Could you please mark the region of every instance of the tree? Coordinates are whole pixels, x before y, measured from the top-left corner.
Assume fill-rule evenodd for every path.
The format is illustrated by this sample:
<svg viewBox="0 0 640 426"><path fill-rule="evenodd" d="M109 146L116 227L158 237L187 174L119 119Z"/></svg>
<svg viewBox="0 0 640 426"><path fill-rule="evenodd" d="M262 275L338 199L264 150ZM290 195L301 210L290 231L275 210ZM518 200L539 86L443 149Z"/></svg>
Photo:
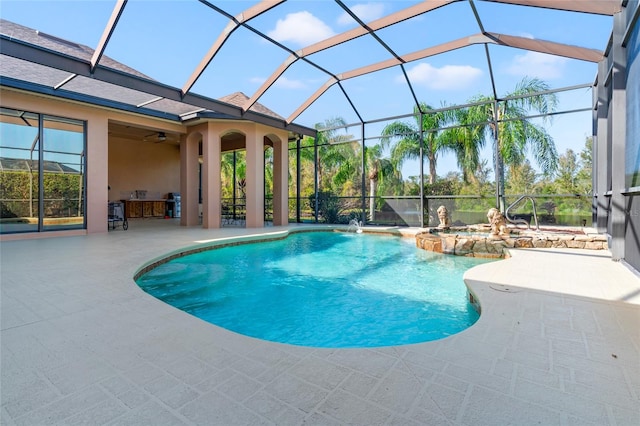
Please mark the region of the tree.
<svg viewBox="0 0 640 426"><path fill-rule="evenodd" d="M314 149L315 142L314 138L306 137L300 141L300 165L297 164L297 153L290 162L289 178L290 186L290 191L295 194L293 187L291 183L295 181L300 187L300 193L304 196L308 196L314 193L315 189L315 147ZM297 181L297 167L300 166L300 182ZM297 143L290 143L290 149L297 149Z"/></svg>
<svg viewBox="0 0 640 426"><path fill-rule="evenodd" d="M267 147L264 151L264 178L265 192L265 196L271 198L273 197L274 188L274 156L273 158L274 151L273 147Z"/></svg>
<svg viewBox="0 0 640 426"><path fill-rule="evenodd" d="M486 163L480 160L480 152L485 144L485 129L483 124L486 120L485 111L477 108L461 108L452 110L447 113L450 118L457 126L445 130L443 137L448 145L455 154L458 166L462 172L463 181L466 183L470 182L482 186L481 182L486 172Z"/></svg>
<svg viewBox="0 0 640 426"><path fill-rule="evenodd" d="M527 159L524 163L516 165L509 165L505 185L511 194L530 194L534 192L537 176L537 174Z"/></svg>
<svg viewBox="0 0 640 426"><path fill-rule="evenodd" d="M238 195L238 182L246 178L246 151L238 150L223 153L221 157L221 168L222 198L230 199Z"/></svg>
<svg viewBox="0 0 640 426"><path fill-rule="evenodd" d="M221 154L221 184L222 198L230 198L232 193L233 183L232 184L233 178L233 165L232 154L227 152Z"/></svg>
<svg viewBox="0 0 640 426"><path fill-rule="evenodd" d="M556 185L558 192L562 193L573 194L579 193L577 182L577 175L580 166L576 155L573 150L567 148L566 152L559 157L558 168L556 174Z"/></svg>
<svg viewBox="0 0 640 426"><path fill-rule="evenodd" d="M369 183L369 218L371 221L375 220L375 204L378 187L378 183L385 183L393 178L397 182L401 182L401 178L400 173L389 159L383 158L383 149L381 145L377 145L370 147L365 147L365 162L367 170L367 176Z"/></svg>
<svg viewBox="0 0 640 426"><path fill-rule="evenodd" d="M546 92L550 89L548 84L537 78L524 78L516 87L514 91L508 94L499 103L491 96L480 95L470 99L469 103L474 105L468 108L463 124L470 126L469 137L474 138L476 145L483 145L486 137L490 137L494 147L494 157L496 173L496 180L501 183L498 189L500 197L504 197L504 165L517 166L524 163L528 150L533 154L533 158L540 167L544 174L552 174L557 168L558 156L553 139L543 126L534 123L527 117L533 114L545 115L554 112L557 106L557 99L555 94ZM504 204L504 200L500 198L500 203Z"/></svg>
<svg viewBox="0 0 640 426"><path fill-rule="evenodd" d="M579 156L580 164L580 168L577 174L577 185L580 194L592 194L593 190L593 183L592 179L593 169L592 155L593 137L587 137L585 141L585 145Z"/></svg>
<svg viewBox="0 0 640 426"><path fill-rule="evenodd" d="M562 198L558 203L558 210L566 214L575 214L579 212L584 216L588 216L590 208L590 197L587 196L592 193L591 166L589 162L590 156L586 154L590 149L590 138L588 138L585 144L585 148L581 154L576 154L573 150L569 149L559 157L558 168L556 172L552 187L554 194L566 194L575 195L575 197L567 198Z"/></svg>
<svg viewBox="0 0 640 426"><path fill-rule="evenodd" d="M316 141L317 145L321 147L321 153L319 153L316 162L316 168L318 176L319 191L329 189L329 181L325 176L325 167L331 168L344 157L344 152L340 152L341 148L335 149L334 145L342 143L350 139L348 135L339 135L337 129L342 126L346 126L346 121L342 118L336 117L325 120L323 123L316 123L315 128L319 130ZM313 151L306 154L313 155Z"/></svg>
<svg viewBox="0 0 640 426"><path fill-rule="evenodd" d="M492 169L489 164L488 160L484 159L479 161L478 165L476 167L476 172L472 174L474 177L471 188L475 189L475 193L479 195L484 195L489 194L493 191L492 180L490 180L492 173Z"/></svg>
<svg viewBox="0 0 640 426"><path fill-rule="evenodd" d="M344 196L353 195L348 192L353 188L353 180L359 173L361 169L361 162L359 153L352 142L346 142L332 144L321 147L320 158L322 166L325 171L325 183L322 190L330 190L339 195Z"/></svg>
<svg viewBox="0 0 640 426"><path fill-rule="evenodd" d="M559 157L558 168L555 175L555 188L557 192L562 193L585 195L592 193L592 137L587 137L585 141L585 145L580 154L576 155L574 151L569 149Z"/></svg>
<svg viewBox="0 0 640 426"><path fill-rule="evenodd" d="M439 129L446 126L451 120L451 116L441 111L428 113L434 109L425 103L421 103L414 108L415 124L396 121L389 124L382 130L382 145L385 149L390 143L392 139L399 139L391 149L391 159L399 170L405 161L411 159L420 159L420 148L423 147L423 153L429 163L429 184L435 183L437 176L436 169L438 156L445 151L452 150L445 133L441 132Z"/></svg>

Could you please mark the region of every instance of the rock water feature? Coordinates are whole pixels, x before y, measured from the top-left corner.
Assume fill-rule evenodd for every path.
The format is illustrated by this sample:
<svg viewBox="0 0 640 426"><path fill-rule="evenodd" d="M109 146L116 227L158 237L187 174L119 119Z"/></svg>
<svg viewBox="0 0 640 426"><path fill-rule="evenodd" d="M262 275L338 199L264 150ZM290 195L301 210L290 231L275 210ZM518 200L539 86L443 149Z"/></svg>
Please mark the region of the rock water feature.
<svg viewBox="0 0 640 426"><path fill-rule="evenodd" d="M552 228L546 229L542 228L538 231L520 229L513 227L507 227L506 222L501 222L495 211L490 211L488 216L490 223L457 227L452 226L433 228L428 231L416 235L416 246L422 249L435 252L464 256L492 258L504 258L509 248L571 248L601 250L608 248L606 236L595 232L590 232L588 228L569 228L564 229ZM440 223L449 223L448 219L440 218Z"/></svg>

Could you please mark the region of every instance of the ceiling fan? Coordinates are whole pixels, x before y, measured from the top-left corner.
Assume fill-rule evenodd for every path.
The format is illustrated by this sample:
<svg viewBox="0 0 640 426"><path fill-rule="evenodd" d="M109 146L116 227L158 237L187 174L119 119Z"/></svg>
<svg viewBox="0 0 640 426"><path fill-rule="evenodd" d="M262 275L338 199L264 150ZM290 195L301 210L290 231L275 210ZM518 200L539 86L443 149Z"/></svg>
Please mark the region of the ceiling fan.
<svg viewBox="0 0 640 426"><path fill-rule="evenodd" d="M160 143L165 141L169 139L165 132L159 131L160 132L155 132L148 135L145 135L143 139L145 141L152 141L155 143Z"/></svg>

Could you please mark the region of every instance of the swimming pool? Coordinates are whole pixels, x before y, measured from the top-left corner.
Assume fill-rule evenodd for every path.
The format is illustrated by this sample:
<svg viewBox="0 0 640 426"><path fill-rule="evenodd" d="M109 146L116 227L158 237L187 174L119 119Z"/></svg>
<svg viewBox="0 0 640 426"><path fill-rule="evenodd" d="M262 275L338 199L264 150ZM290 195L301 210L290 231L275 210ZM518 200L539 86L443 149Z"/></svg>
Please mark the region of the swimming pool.
<svg viewBox="0 0 640 426"><path fill-rule="evenodd" d="M136 282L146 292L167 303L206 321L235 332L270 341L314 347L372 347L398 345L437 340L464 330L478 319L478 313L469 303L462 275L468 268L491 260L438 254L417 249L413 238L337 232L305 232L294 234L280 240L223 247L179 257L158 266L139 277Z"/></svg>

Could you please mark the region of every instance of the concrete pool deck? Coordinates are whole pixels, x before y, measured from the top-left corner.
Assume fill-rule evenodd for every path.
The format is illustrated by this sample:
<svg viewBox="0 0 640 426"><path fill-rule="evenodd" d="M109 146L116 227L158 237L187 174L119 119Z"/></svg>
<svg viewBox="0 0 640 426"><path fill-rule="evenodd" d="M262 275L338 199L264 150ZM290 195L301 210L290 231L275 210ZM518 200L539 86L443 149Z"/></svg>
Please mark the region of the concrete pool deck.
<svg viewBox="0 0 640 426"><path fill-rule="evenodd" d="M510 249L511 258L478 266L466 273L465 280L482 305L481 319L468 330L446 339L415 345L374 349L314 349L266 342L239 335L204 322L154 299L139 289L131 279L138 269L153 259L176 249L219 238L277 232L292 228L202 230L176 226L174 220L131 220L128 232L119 228L106 234L0 243L1 377L1 425L75 424L80 425L252 425L256 424L379 425L640 425L640 278L623 265L612 261L607 250L551 249Z"/></svg>

